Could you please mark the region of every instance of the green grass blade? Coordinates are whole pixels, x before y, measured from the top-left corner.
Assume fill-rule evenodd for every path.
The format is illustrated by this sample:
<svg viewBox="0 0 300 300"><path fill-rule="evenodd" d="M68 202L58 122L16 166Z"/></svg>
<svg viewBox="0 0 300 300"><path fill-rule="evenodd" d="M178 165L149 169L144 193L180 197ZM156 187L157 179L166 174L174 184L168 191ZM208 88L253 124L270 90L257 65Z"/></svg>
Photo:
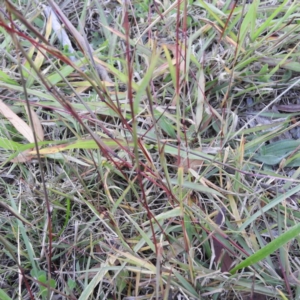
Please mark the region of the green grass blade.
<svg viewBox="0 0 300 300"><path fill-rule="evenodd" d="M279 204L287 198L291 196L300 191L300 185L298 185L287 192L281 195L274 199L269 203L251 216L247 221L245 221L239 229L240 233L242 231L249 225L257 218L261 216L261 215L269 210Z"/></svg>
<svg viewBox="0 0 300 300"><path fill-rule="evenodd" d="M174 275L175 275L182 286L183 287L192 295L196 297L198 297L199 296L192 285L182 276L181 276L179 272L174 271Z"/></svg>
<svg viewBox="0 0 300 300"><path fill-rule="evenodd" d="M222 194L215 190L208 187L204 186L199 183L193 182L183 181L181 185L182 187L197 191L209 194L213 194L217 195L222 198L224 198L224 196ZM176 179L170 179L170 183L176 185L178 185L178 180ZM299 188L300 190L300 187Z"/></svg>
<svg viewBox="0 0 300 300"><path fill-rule="evenodd" d="M264 247L259 250L249 257L247 258L231 270L230 273L233 274L238 270L252 265L260 261L269 255L273 253L282 246L297 236L300 232L300 223L299 223L272 241Z"/></svg>
<svg viewBox="0 0 300 300"><path fill-rule="evenodd" d="M12 300L12 298L11 298L7 295L3 289L0 289L0 299L3 300Z"/></svg>
<svg viewBox="0 0 300 300"><path fill-rule="evenodd" d="M289 0L285 0L282 4L277 7L276 9L261 26L259 26L255 33L251 36L252 40L256 40L265 29L266 31L266 28L270 27L272 21L275 21L275 17L279 14L282 13L282 9L285 7ZM279 23L276 27L279 25L280 25Z"/></svg>

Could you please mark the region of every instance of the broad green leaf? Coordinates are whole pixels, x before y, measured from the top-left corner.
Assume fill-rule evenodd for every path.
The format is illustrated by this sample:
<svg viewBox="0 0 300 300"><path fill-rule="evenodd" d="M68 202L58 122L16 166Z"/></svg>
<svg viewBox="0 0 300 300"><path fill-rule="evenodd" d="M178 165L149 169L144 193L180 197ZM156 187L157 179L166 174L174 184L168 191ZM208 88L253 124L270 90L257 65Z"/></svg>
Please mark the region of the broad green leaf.
<svg viewBox="0 0 300 300"><path fill-rule="evenodd" d="M280 163L285 156L289 154L288 152L287 154L281 157L276 156L271 154L267 154L262 156L263 155L255 155L253 158L258 161L268 165L275 165Z"/></svg>
<svg viewBox="0 0 300 300"><path fill-rule="evenodd" d="M3 289L0 289L0 299L3 300L11 300L13 299L9 297Z"/></svg>
<svg viewBox="0 0 300 300"><path fill-rule="evenodd" d="M215 190L208 187L204 186L199 183L195 182L189 182L185 181L182 183L182 187L197 191L205 193L218 195L220 197L224 198L224 196L222 194ZM170 178L170 183L174 185L178 185L178 180L175 178L171 179ZM165 182L165 180L162 181Z"/></svg>
<svg viewBox="0 0 300 300"><path fill-rule="evenodd" d="M68 278L68 279L67 283L70 290L73 291L76 287L77 286L76 281L71 279L72 278Z"/></svg>
<svg viewBox="0 0 300 300"><path fill-rule="evenodd" d="M56 100L52 94L37 90L31 89L27 89L28 96L29 95L31 95L39 97L42 99L53 100L51 101L56 101ZM19 85L15 85L0 81L0 87L6 88L12 91L23 92L25 92L24 91L23 87Z"/></svg>
<svg viewBox="0 0 300 300"><path fill-rule="evenodd" d="M114 74L116 78L120 79L119 80L125 84L128 84L128 75L123 74L123 73L116 68L111 64L106 64L105 66L110 72ZM132 82L132 87L134 91L137 91L139 88L138 84L133 81Z"/></svg>
<svg viewBox="0 0 300 300"><path fill-rule="evenodd" d="M58 153L66 150L75 149L99 149L99 147L96 141L92 139L88 139L84 140L83 138L72 143L69 143L58 145L47 147L39 150L39 153L45 155ZM123 147L133 147L133 143L128 143L127 141L119 139L101 138L101 141L107 146L112 149L120 149ZM36 149L35 149L31 151L30 150L30 154L36 155Z"/></svg>
<svg viewBox="0 0 300 300"><path fill-rule="evenodd" d="M292 156L292 157L287 159L285 163L285 166L292 167L299 167L300 165L300 155L299 151L295 154L297 155Z"/></svg>
<svg viewBox="0 0 300 300"><path fill-rule="evenodd" d="M8 75L4 72L0 70L0 81L2 81L6 83L14 85L18 85L18 84L15 80L11 79L9 75Z"/></svg>
<svg viewBox="0 0 300 300"><path fill-rule="evenodd" d="M264 163L268 165L275 165L281 162L281 160L287 157L300 146L300 140L281 140L276 142L275 142L268 145L264 146L261 147L259 153L254 155L253 158L258 161Z"/></svg>
<svg viewBox="0 0 300 300"><path fill-rule="evenodd" d="M75 69L68 65L66 66L64 66L59 72L55 72L48 76L47 79L51 84L51 85L55 85L61 81L63 81L64 78L71 74L74 70Z"/></svg>
<svg viewBox="0 0 300 300"><path fill-rule="evenodd" d="M87 105L89 109L97 114L101 115L114 116L120 116L116 112L105 103L101 102L97 101L99 102L85 102L87 103L85 105L77 103L72 103L72 108L77 111L81 113L88 112L87 108L84 106ZM41 104L52 109L60 108L62 110L58 109L56 113L61 113L59 112L65 113L64 108L63 110L62 105L56 102L44 102ZM129 104L121 104L120 107L123 113L124 112L130 112L130 108ZM138 108L138 113L142 112L143 108L143 107ZM132 116L128 116L129 119Z"/></svg>
<svg viewBox="0 0 300 300"><path fill-rule="evenodd" d="M205 159L210 161L214 160L214 156L206 153L194 150L185 151L185 150L180 149L180 152L176 146L172 147L173 146L166 145L164 148L164 152L168 154L175 155L177 156L178 154L181 158L196 159Z"/></svg>
<svg viewBox="0 0 300 300"><path fill-rule="evenodd" d="M64 146L64 150L71 149L77 149L75 148L82 149L98 149L99 147L95 140L89 139L91 140L78 140L74 143L65 147ZM127 141L123 140L116 140L105 138L101 138L101 141L107 146L111 148L120 148L120 145L124 147L131 146L133 147L133 143L128 143Z"/></svg>
<svg viewBox="0 0 300 300"><path fill-rule="evenodd" d="M156 216L155 215L155 220L158 221L164 220L180 216L181 215L181 211L179 207L176 207L176 208L169 210ZM155 222L154 219L152 219L143 223L143 226L146 226L150 224L150 221Z"/></svg>
<svg viewBox="0 0 300 300"><path fill-rule="evenodd" d="M283 68L285 69L297 72L300 72L300 63L296 61L288 61L284 63L279 66Z"/></svg>
<svg viewBox="0 0 300 300"><path fill-rule="evenodd" d="M5 138L0 138L0 148L2 148L8 150L20 150L24 145L13 141Z"/></svg>
<svg viewBox="0 0 300 300"><path fill-rule="evenodd" d="M154 115L160 128L170 137L174 139L176 138L176 133L171 122L166 116L161 114L160 112L156 111L155 110Z"/></svg>
<svg viewBox="0 0 300 300"><path fill-rule="evenodd" d="M47 275L45 271L40 270L39 272L38 270L37 280L42 283L44 284L48 284L48 282ZM39 288L40 288L40 292L43 298L45 298L47 294L48 290L48 288L42 285L40 285ZM50 281L50 286L51 288L55 288L56 286L56 282L55 280L51 278Z"/></svg>
<svg viewBox="0 0 300 300"><path fill-rule="evenodd" d="M252 255L247 258L231 270L230 273L233 274L238 270L252 265L260 261L269 255L273 253L278 249L300 234L300 223L298 223L298 224L291 228L280 236L269 243L264 247L259 250Z"/></svg>

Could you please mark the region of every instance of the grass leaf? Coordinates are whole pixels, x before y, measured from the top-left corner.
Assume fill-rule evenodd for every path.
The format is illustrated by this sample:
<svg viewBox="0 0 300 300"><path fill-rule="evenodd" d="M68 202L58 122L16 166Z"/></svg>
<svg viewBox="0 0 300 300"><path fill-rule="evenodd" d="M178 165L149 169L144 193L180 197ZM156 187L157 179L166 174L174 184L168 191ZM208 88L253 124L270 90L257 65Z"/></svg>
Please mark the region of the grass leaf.
<svg viewBox="0 0 300 300"><path fill-rule="evenodd" d="M260 261L269 255L273 253L281 247L300 234L300 224L297 224L281 235L280 236L273 240L264 247L257 251L253 254L244 260L236 266L229 272L233 274L238 270L252 265Z"/></svg>

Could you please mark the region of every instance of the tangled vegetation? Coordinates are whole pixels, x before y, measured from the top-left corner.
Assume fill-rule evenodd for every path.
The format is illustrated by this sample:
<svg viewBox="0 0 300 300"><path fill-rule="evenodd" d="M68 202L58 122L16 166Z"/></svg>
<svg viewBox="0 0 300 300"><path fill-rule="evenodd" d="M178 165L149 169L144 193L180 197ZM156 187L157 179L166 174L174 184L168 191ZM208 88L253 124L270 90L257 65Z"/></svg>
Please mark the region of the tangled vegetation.
<svg viewBox="0 0 300 300"><path fill-rule="evenodd" d="M300 1L285 0L219 1L215 0L141 1L99 1L67 0L61 1L3 1L0 11L0 161L1 165L0 180L0 299L68 299L72 300L101 299L117 300L150 299L162 300L181 299L300 299L299 251L300 215L298 206L300 191L300 100L299 96L300 70Z"/></svg>

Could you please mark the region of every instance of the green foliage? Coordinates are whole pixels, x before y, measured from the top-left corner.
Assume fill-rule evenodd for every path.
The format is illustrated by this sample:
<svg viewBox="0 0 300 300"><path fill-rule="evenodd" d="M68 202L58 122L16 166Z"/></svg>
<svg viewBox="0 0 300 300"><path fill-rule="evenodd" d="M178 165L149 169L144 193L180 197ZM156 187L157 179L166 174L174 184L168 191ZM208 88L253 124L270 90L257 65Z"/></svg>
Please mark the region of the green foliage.
<svg viewBox="0 0 300 300"><path fill-rule="evenodd" d="M238 270L245 267L252 266L268 256L268 255L272 254L281 247L286 245L286 244L297 236L300 232L300 224L298 224L288 230L283 234L278 237L269 243L264 247L257 251L255 253L248 257L236 266L229 273L233 274Z"/></svg>
<svg viewBox="0 0 300 300"><path fill-rule="evenodd" d="M49 285L49 287L54 288L56 287L56 283L54 279L50 279L50 284L47 278L47 274L45 271L39 270L37 274L34 274L34 272L31 272L31 275L36 278L39 283L41 283L39 286L40 291L40 295L42 298L43 299L47 299L48 288L46 287L45 286L45 285Z"/></svg>
<svg viewBox="0 0 300 300"><path fill-rule="evenodd" d="M287 166L300 167L300 162L298 152L294 151L300 147L300 141L294 140L282 140L263 146L259 149L259 153L254 155L253 158L260 162L269 165L273 165L271 166L277 165L283 161L284 159L289 158L289 159L286 165Z"/></svg>
<svg viewBox="0 0 300 300"><path fill-rule="evenodd" d="M299 25L300 3L286 0L269 5L266 1L184 1L165 1L136 1L120 5L120 1L92 2L84 1L69 7L52 4L75 50L74 54L53 35L54 24L36 9L36 4L31 1L14 2L18 9L6 9L12 18L3 18L0 25L1 70L0 133L1 168L0 185L2 268L0 280L18 291L20 266L35 279L27 278L29 287L38 299L45 299L55 289L73 299L91 299L137 297L164 299L175 295L191 299L221 299L271 297L291 299L300 292L295 283L275 274L278 265L289 271L288 278L297 277L297 256L299 227L300 215L297 207L299 195L300 158L298 132L299 101L297 97L299 82ZM0 299L9 299L10 291L5 284L0 291ZM54 280L44 270L51 268L58 272ZM231 270L225 263L224 256L236 265ZM22 131L20 119L28 124L28 132ZM33 132L42 140L33 144ZM68 65L70 54L78 59ZM25 289L19 297L29 297Z"/></svg>
<svg viewBox="0 0 300 300"><path fill-rule="evenodd" d="M0 298L3 300L11 300L13 299L9 297L3 289L0 289Z"/></svg>

